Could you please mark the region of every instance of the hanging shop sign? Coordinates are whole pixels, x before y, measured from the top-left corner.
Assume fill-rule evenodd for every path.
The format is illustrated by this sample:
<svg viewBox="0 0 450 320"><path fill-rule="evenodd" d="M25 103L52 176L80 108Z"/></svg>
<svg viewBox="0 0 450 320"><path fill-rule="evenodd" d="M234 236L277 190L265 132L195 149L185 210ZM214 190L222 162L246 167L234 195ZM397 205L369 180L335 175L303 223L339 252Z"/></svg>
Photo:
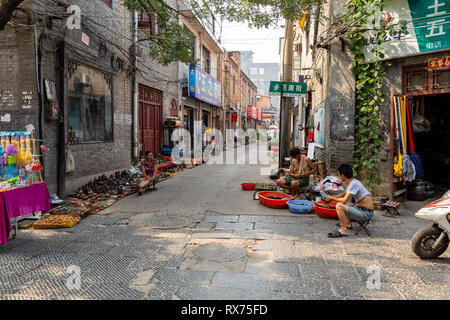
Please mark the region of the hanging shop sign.
<svg viewBox="0 0 450 320"><path fill-rule="evenodd" d="M274 115L276 114L276 110L274 109L264 109L262 111L264 116L265 115Z"/></svg>
<svg viewBox="0 0 450 320"><path fill-rule="evenodd" d="M380 46L385 49L385 59L409 56L427 52L448 49L450 48L450 1L442 0L399 0L386 2L383 13L378 13L377 24L382 18L382 21L390 20L392 25L396 26L396 34L388 34L384 37L386 41ZM365 41L366 49L364 53L367 62L375 58L371 50L376 44L376 37L368 30ZM403 34L399 25L402 21L406 22L407 35Z"/></svg>
<svg viewBox="0 0 450 320"><path fill-rule="evenodd" d="M87 46L89 46L89 42L90 40L89 36L82 32L81 37L81 41Z"/></svg>
<svg viewBox="0 0 450 320"><path fill-rule="evenodd" d="M325 126L324 119L325 121L324 114L324 109L325 108L322 107L318 108L314 115L314 138L315 146L317 146L321 148L324 148L324 124Z"/></svg>
<svg viewBox="0 0 450 320"><path fill-rule="evenodd" d="M282 92L283 97L292 97L301 96L305 94L306 92L306 83L300 82L287 82L275 81L271 81L270 84L269 91L269 95L274 96L280 96Z"/></svg>
<svg viewBox="0 0 450 320"><path fill-rule="evenodd" d="M247 118L254 118L254 109L253 105L248 105L247 108Z"/></svg>
<svg viewBox="0 0 450 320"><path fill-rule="evenodd" d="M191 66L189 69L189 97L195 98L201 101L207 102L212 105L220 107L221 105L221 83L215 79L210 75L206 72L200 68Z"/></svg>
<svg viewBox="0 0 450 320"><path fill-rule="evenodd" d="M431 58L428 62L428 68L431 70L436 70L448 68L450 67L450 56L445 56L447 57L439 57L432 59Z"/></svg>

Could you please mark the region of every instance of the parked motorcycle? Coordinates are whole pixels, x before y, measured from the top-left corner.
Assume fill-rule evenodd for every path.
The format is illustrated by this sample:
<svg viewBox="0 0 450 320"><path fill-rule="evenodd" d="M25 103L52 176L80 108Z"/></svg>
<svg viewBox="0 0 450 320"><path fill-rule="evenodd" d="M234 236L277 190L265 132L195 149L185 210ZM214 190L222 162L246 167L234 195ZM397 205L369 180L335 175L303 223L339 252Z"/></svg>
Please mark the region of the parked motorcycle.
<svg viewBox="0 0 450 320"><path fill-rule="evenodd" d="M423 259L429 259L436 258L442 254L447 250L449 243L450 221L450 190L448 190L442 198L422 208L415 213L416 217L427 220L434 221L432 226L425 227L416 232L412 239L412 251L418 256Z"/></svg>

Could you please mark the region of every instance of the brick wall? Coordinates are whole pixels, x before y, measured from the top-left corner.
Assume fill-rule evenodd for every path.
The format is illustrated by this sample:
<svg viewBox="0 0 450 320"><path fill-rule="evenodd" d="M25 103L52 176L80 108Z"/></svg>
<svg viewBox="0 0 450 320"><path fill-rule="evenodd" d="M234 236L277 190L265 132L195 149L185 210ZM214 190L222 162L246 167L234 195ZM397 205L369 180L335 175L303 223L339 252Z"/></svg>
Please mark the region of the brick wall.
<svg viewBox="0 0 450 320"><path fill-rule="evenodd" d="M114 138L113 142L66 145L66 151L71 152L75 160L75 172L66 175L66 193L74 190L93 176L109 171L129 167L131 159L131 82L125 70L115 71L111 64L110 55L114 54L122 59L127 60L116 46L117 45L127 50L130 44L130 34L128 30L128 20L123 19L125 11L119 4L119 0L113 0L111 9L100 0L72 0L69 4L77 4L82 10L82 30L67 30L65 20L54 20L51 26L47 26L46 35L43 39L42 73L45 80L49 80L54 82L59 93L58 63L57 50L59 41L64 39L66 43L66 89L68 81L67 69L70 59L80 64L104 72L112 74L112 89ZM60 165L57 156L57 122L45 120L44 129L44 144L51 149L44 156L45 177L51 193L56 192L57 167ZM16 81L15 85L22 90L36 91L36 80L34 62L34 39L25 45L21 37L17 37L19 52L23 51L26 56L18 56L21 67L28 72L17 72L20 76L30 73L29 86L24 86L20 81ZM38 96L33 94L32 108L27 111L27 117L32 119L37 130L38 126ZM63 13L65 9L55 7L53 1L47 1L46 11L59 15ZM106 43L108 56L103 58L99 54L99 45L101 41L107 41L111 43ZM33 6L35 12L42 12L44 1L34 1ZM90 37L89 47L81 42L81 31ZM67 119L67 93L64 99L66 107L65 119ZM15 110L21 110L20 105L16 103ZM42 29L38 28L38 38ZM0 50L4 50L5 45L3 43ZM27 124L27 120L20 121ZM65 126L67 131L67 120Z"/></svg>

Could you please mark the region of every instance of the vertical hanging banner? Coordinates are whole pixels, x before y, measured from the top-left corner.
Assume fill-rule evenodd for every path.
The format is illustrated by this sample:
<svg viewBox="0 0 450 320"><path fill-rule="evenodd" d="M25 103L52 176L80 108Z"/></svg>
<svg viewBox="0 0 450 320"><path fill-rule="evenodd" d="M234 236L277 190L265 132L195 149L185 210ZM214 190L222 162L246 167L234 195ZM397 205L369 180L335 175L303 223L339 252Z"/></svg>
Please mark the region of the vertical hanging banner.
<svg viewBox="0 0 450 320"><path fill-rule="evenodd" d="M254 109L253 105L248 105L247 108L247 118L254 118L254 111L255 107Z"/></svg>
<svg viewBox="0 0 450 320"><path fill-rule="evenodd" d="M314 138L315 146L317 146L321 148L324 148L324 124L325 126L324 119L325 121L324 114L324 109L323 107L319 107L314 115Z"/></svg>

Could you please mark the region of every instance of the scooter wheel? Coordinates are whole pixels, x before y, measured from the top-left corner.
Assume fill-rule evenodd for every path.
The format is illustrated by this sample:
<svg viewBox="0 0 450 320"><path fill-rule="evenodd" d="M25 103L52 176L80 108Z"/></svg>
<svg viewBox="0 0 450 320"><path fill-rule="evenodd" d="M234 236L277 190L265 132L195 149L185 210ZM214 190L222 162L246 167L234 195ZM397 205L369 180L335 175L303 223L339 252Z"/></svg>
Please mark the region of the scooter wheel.
<svg viewBox="0 0 450 320"><path fill-rule="evenodd" d="M449 244L449 239L447 234L442 241L439 246L434 249L432 247L435 242L439 237L443 230L433 226L428 226L430 227L425 227L416 232L412 239L412 249L414 253L422 259L431 259L436 258L446 251Z"/></svg>

